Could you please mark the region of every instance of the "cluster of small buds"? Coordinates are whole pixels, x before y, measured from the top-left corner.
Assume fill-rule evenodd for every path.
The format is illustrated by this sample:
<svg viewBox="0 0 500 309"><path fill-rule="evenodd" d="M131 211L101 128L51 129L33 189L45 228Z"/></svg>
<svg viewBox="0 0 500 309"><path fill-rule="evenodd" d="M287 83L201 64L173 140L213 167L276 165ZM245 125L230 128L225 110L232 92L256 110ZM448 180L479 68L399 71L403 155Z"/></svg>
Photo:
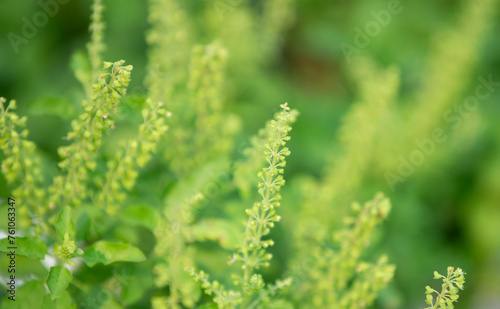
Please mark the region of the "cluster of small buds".
<svg viewBox="0 0 500 309"><path fill-rule="evenodd" d="M95 78L98 73L99 66L101 65L101 55L105 48L103 41L104 36L105 24L103 18L104 5L102 4L102 0L94 0L93 2L91 20L90 28L91 36L91 40L88 44L87 47L89 55L89 59L91 64L92 72L91 78Z"/></svg>
<svg viewBox="0 0 500 309"><path fill-rule="evenodd" d="M355 204L352 208L358 212L355 218L348 220L348 226L338 232L334 236L334 240L340 243L340 251L334 260L338 263L333 263L330 272L336 274L336 287L342 289L347 283L351 275L357 264L364 247L368 245L376 227L390 212L391 205L389 200L379 193L373 200L365 204L363 208Z"/></svg>
<svg viewBox="0 0 500 309"><path fill-rule="evenodd" d="M262 241L262 245L265 249L266 248L270 246L273 246L274 245L274 241L272 240L264 240L266 241Z"/></svg>
<svg viewBox="0 0 500 309"><path fill-rule="evenodd" d="M148 99L147 101L150 108L142 111L144 121L139 127L138 133L136 138L126 143L121 152L112 160L108 161L108 171L105 176L105 180L101 189L95 199L98 204L103 206L110 215L116 214L120 203L124 200L126 195L123 190L131 190L135 184L138 176L138 169L147 164L151 159L154 152L155 152L162 137L168 129L166 122L169 115L162 102L154 104Z"/></svg>
<svg viewBox="0 0 500 309"><path fill-rule="evenodd" d="M83 250L77 247L77 246L74 241L70 239L69 235L66 233L64 236L64 240L62 244L55 244L54 247L54 252L55 256L61 260L69 265L74 266L75 266L74 262L71 261L71 258L78 256L83 254Z"/></svg>
<svg viewBox="0 0 500 309"><path fill-rule="evenodd" d="M249 295L256 294L257 294L264 288L265 284L263 279L261 275L259 274L253 274L249 281L245 283L245 290Z"/></svg>
<svg viewBox="0 0 500 309"><path fill-rule="evenodd" d="M157 287L162 288L166 286L170 281L170 270L167 264L163 263L156 263L154 267L153 266L154 281L154 285Z"/></svg>
<svg viewBox="0 0 500 309"><path fill-rule="evenodd" d="M434 272L434 279L442 279L443 283L441 292L436 291L428 286L426 286L426 303L431 305L425 309L453 309L454 307L453 303L458 301L459 295L458 296L459 290L463 290L465 281L464 275L467 274L460 268L455 268L451 266L447 268L447 276L442 275L435 271ZM434 294L438 294L434 298Z"/></svg>
<svg viewBox="0 0 500 309"><path fill-rule="evenodd" d="M235 164L234 181L243 197L250 197L256 173L260 178L263 173L261 170L262 162L264 162L268 155L268 148L266 148L269 142L269 137L274 133L274 125L271 124L276 121L273 119L267 123L265 128L260 129L257 136L252 137L251 142L251 147L244 149L245 158L239 161ZM289 126L294 123L298 114L297 110L290 110L287 122ZM262 152L266 152L266 157L262 157Z"/></svg>
<svg viewBox="0 0 500 309"><path fill-rule="evenodd" d="M93 86L93 93L91 97L91 102L83 102L84 113L79 116L78 120L72 120L72 131L68 133L66 140L74 142L69 145L58 148L58 152L63 159L58 165L67 174L54 177L54 184L48 189L51 195L50 202L55 204L72 205L78 205L86 196L88 190L84 190L84 183L87 176L87 169L92 170L96 168L95 156L96 150L102 145L102 136L106 131L114 126L114 120L109 116L114 114L121 97L125 94L129 83L132 66L124 66L125 61L121 60L113 63L104 61L104 69L110 69L109 73L100 74L97 82Z"/></svg>
<svg viewBox="0 0 500 309"><path fill-rule="evenodd" d="M234 308L238 305L242 303L242 298L240 293L232 290L225 290L224 286L217 281L210 282L208 274L202 271L201 270L198 274L194 269L185 269L191 276L195 281L200 282L202 287L207 295L213 296L213 301L218 304L219 308ZM255 281L259 281L258 279Z"/></svg>
<svg viewBox="0 0 500 309"><path fill-rule="evenodd" d="M44 199L45 191L41 188L43 181L40 159L35 153L35 144L27 139L29 131L25 129L26 123L26 117L19 117L11 111L16 109L16 101L10 101L8 107L5 106L6 102L5 98L0 98L0 149L4 154L5 158L1 163L1 169L4 176L8 183L14 185L19 185L12 192L15 197L20 199L26 207L19 208L17 216L19 225L25 227L30 226L30 216L41 220L32 220L37 235L47 228L44 218L45 212L45 208L41 205L40 201Z"/></svg>
<svg viewBox="0 0 500 309"><path fill-rule="evenodd" d="M356 278L353 282L352 286L344 293L342 293L342 297L340 301L340 308L363 308L371 305L374 301L377 295L378 291L382 290L393 278L396 266L388 264L388 259L386 255L382 255L375 264L362 262L356 267Z"/></svg>

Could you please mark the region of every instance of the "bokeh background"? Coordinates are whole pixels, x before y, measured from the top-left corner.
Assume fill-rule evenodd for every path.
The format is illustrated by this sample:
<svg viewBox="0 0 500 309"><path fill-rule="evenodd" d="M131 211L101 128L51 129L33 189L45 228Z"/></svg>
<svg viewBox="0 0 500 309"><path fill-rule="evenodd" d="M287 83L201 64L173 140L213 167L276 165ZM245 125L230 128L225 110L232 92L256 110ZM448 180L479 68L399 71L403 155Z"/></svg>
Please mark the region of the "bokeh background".
<svg viewBox="0 0 500 309"><path fill-rule="evenodd" d="M380 175L374 175L365 181L359 193L359 201L366 201L377 191L383 191L392 201L393 209L376 244L398 268L394 279L375 305L380 308L424 308L424 285L434 284L431 273L435 270L445 271L448 265L461 266L467 273L466 289L461 295L460 308L500 308L500 92L497 88L490 98L481 102L477 111L463 118L463 124L456 130L448 128L448 139L409 177L393 191ZM337 131L342 119L358 97L356 82L351 79L351 65L340 47L343 42L353 44L356 33L355 27L363 27L374 18L370 12L387 8L388 1L295 0L295 17L283 36L274 58L251 67L245 53L258 52L258 47L251 49L237 48L248 39L243 35L227 47L232 60L227 71L231 82L227 84L226 107L243 118L243 131L239 138L242 142L255 133L274 112L278 104L286 101L301 112L294 129L290 146L292 152L286 177L290 183L282 194L292 196L299 179L304 176L319 178L338 146ZM91 1L74 0L60 6L59 12L16 52L7 36L10 32L21 33L24 18L30 18L41 9L36 0L0 1L0 96L18 100L20 113L29 116L30 138L36 142L47 156L57 161L56 148L62 144L61 138L69 128L69 121L75 114L83 93L71 69L72 54L84 50L89 37L88 27ZM446 28L452 29L459 18L464 18L461 8L464 1L439 0L401 1L402 12L391 16L391 21L359 52L382 68L392 65L399 68L401 81L397 104L412 104L408 99L426 78L424 69L426 61L435 50L435 33ZM144 81L147 74L147 1L128 1L106 0L106 50L103 59L114 60L123 59L135 66L128 101L141 100L145 93ZM497 0L496 11L477 47L476 61L470 75L465 77L457 102L474 92L479 75L500 82L500 6ZM201 11L214 9L217 1L207 0L185 4L201 30L206 22ZM199 43L209 43L217 35L199 30ZM1 179L0 194L6 195L5 181ZM227 1L227 5L236 7L240 1ZM223 16L230 16L233 11L228 9ZM257 7L261 1L251 1Z"/></svg>

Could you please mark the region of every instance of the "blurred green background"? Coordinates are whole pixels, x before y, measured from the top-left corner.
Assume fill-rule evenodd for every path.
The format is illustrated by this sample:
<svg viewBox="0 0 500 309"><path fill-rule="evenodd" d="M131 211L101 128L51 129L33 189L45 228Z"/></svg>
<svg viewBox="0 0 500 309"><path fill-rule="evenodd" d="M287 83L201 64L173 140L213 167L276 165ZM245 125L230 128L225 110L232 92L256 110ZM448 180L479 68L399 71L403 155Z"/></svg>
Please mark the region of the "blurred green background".
<svg viewBox="0 0 500 309"><path fill-rule="evenodd" d="M460 308L500 308L500 91L495 91L489 99L482 101L476 113L466 118L458 129L447 131L449 139L410 177L393 191L384 182L366 180L358 200L365 201L377 191L383 191L393 201L393 211L384 226L379 246L397 266L396 276L388 289L384 290L377 304L379 308L422 308L424 304L424 286L432 283L433 270L444 271L448 265L461 266L467 273L466 289L461 295ZM286 177L290 183L282 196L293 195L294 181L304 175L319 177L339 142L335 137L342 118L357 98L355 83L348 77L350 68L340 46L343 41L352 44L355 34L354 27L362 27L373 18L369 11L387 8L387 1L296 0L296 16L291 28L287 30L275 59L255 68L238 67L238 63L230 62L226 106L242 118L244 127L241 141L254 134L272 114L279 104L286 101L301 114L294 128L290 145L292 152ZM84 50L89 37L88 29L91 1L75 0L60 6L60 11L25 44L20 44L17 54L8 38L8 33L21 33L24 17L30 18L41 9L36 0L0 1L0 96L19 101L20 113L29 116L30 137L52 161L57 160L56 151L83 96L82 91L70 68L73 53ZM433 34L440 29L454 26L459 12L461 2L448 0L402 1L403 12L392 16L391 22L360 51L363 56L371 57L381 67L394 65L400 68L402 81L399 95L402 104L422 80L425 61L431 52ZM107 0L105 15L107 48L103 58L111 61L123 59L134 66L129 101L141 99L145 92L144 80L147 73L147 1L129 1ZM461 92L462 100L474 91L478 76L493 76L493 80L500 81L500 19L498 9L492 24L477 50L478 64L465 82L468 86ZM195 21L204 24L199 12L210 8L216 1L194 1L188 5ZM214 37L201 33L198 43L209 43ZM6 195L5 183L2 178L0 193Z"/></svg>

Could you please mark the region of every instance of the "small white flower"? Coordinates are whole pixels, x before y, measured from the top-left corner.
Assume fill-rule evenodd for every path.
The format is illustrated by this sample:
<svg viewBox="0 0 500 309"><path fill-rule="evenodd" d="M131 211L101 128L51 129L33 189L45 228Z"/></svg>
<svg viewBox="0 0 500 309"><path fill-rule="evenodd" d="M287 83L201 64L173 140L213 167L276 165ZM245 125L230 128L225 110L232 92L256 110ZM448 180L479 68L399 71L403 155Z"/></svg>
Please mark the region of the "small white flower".
<svg viewBox="0 0 500 309"><path fill-rule="evenodd" d="M281 104L280 107L286 111L288 111L291 109L288 107L288 103L283 103L285 104Z"/></svg>

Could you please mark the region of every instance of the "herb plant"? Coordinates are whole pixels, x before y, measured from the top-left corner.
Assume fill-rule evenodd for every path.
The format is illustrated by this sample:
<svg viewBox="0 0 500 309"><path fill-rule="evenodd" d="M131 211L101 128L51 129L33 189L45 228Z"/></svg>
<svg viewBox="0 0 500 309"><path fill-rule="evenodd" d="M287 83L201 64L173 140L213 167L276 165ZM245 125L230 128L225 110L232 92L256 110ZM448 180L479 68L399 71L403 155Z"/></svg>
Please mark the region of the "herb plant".
<svg viewBox="0 0 500 309"><path fill-rule="evenodd" d="M63 144L50 157L30 139L26 116L18 116L16 100L0 99L0 140L2 174L8 186L10 208L15 209L15 225L0 242L0 251L8 253L16 247L18 273L7 275L7 295L1 303L1 308L242 308L370 308L395 277L397 263L378 243L384 230L381 226L395 207L382 191L388 188L374 185L369 198L359 192L368 180L384 182L393 190L406 180L397 161L388 159L413 150L413 142L433 134L443 112L453 105L463 81L446 80L451 75L468 76L474 67L477 46L491 16L495 0L467 0L457 28L439 33L447 38L437 45L427 64L427 79L419 85L411 105L397 106L402 73L394 66L380 68L368 57L356 57L349 69L359 98L342 119L337 139L338 147L328 155L322 175L295 179L289 186L287 160L295 151L293 127L301 120L294 103L275 102L275 114L248 142L242 133L245 121L228 104L234 74L248 77L277 58L283 36L294 21L295 3L287 0L266 0L256 9L250 1L214 1L216 9L196 8L177 0L149 0L147 90L144 94L129 93L135 69L123 60L103 61L105 24L103 0L93 0L88 51L75 53L72 62L74 73L81 86L77 116L67 122L68 130L61 136ZM434 278L443 280L441 292L426 286L427 308L453 308L464 285L464 271L449 266L446 277L436 272ZM195 25L192 16L203 17L204 25ZM244 36L246 40L234 40L235 36Z"/></svg>
<svg viewBox="0 0 500 309"><path fill-rule="evenodd" d="M453 303L458 301L459 296L458 294L459 290L463 290L465 281L464 277L465 273L459 268L455 269L452 267L448 267L446 277L440 274L436 270L434 273L434 279L442 279L443 283L441 292L436 291L428 286L426 286L426 302L430 305L428 308L454 309Z"/></svg>

